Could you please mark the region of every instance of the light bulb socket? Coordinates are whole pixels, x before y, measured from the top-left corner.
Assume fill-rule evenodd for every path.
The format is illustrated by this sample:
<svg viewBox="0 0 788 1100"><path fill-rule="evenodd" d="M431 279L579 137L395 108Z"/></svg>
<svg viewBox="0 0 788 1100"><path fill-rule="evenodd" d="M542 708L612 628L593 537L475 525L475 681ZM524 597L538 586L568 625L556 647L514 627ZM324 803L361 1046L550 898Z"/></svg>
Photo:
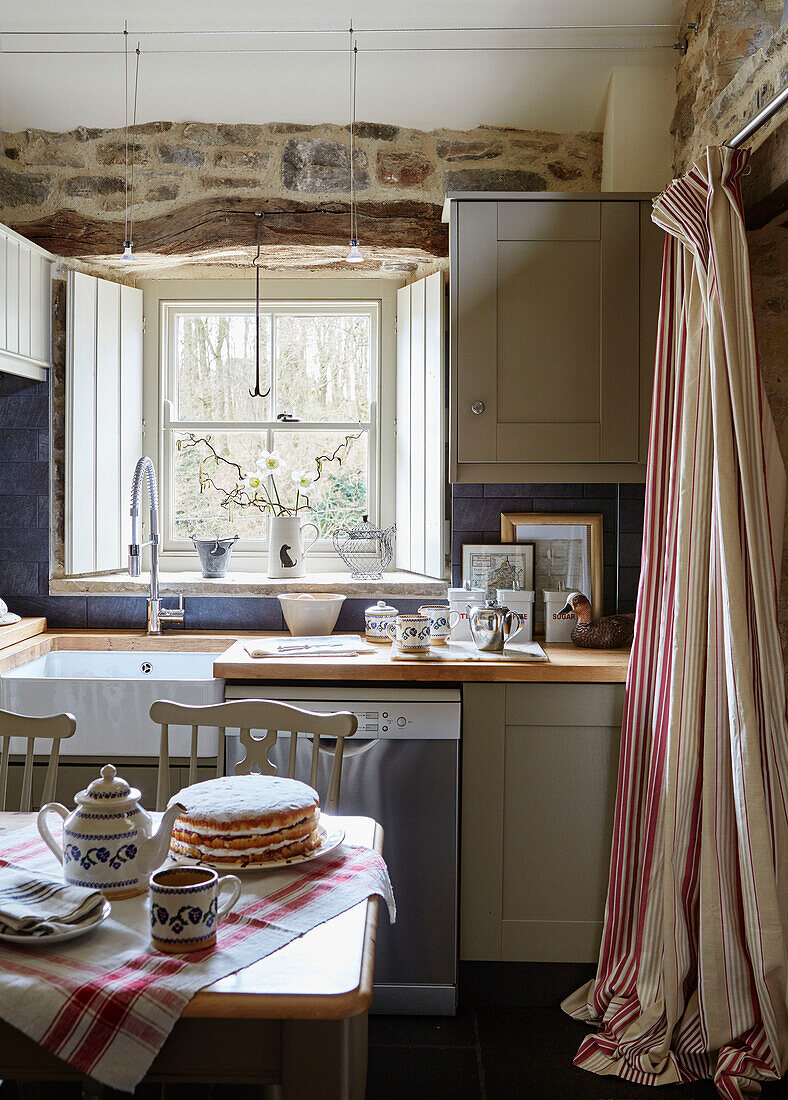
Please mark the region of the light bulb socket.
<svg viewBox="0 0 788 1100"><path fill-rule="evenodd" d="M360 263L364 262L364 258L359 248L359 243L357 239L351 239L349 251L345 259L347 263Z"/></svg>

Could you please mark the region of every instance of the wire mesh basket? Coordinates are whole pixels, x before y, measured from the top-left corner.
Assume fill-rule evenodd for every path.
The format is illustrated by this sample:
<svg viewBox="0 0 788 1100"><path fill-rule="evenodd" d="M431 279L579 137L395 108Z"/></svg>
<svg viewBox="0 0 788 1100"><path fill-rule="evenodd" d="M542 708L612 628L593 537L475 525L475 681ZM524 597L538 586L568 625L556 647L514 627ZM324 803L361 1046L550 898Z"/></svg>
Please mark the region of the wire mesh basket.
<svg viewBox="0 0 788 1100"><path fill-rule="evenodd" d="M380 579L384 571L391 561L393 553L393 542L396 528L395 524L383 530L368 522L368 515L363 515L362 522L352 527L339 527L332 534L334 549L349 569L353 579Z"/></svg>

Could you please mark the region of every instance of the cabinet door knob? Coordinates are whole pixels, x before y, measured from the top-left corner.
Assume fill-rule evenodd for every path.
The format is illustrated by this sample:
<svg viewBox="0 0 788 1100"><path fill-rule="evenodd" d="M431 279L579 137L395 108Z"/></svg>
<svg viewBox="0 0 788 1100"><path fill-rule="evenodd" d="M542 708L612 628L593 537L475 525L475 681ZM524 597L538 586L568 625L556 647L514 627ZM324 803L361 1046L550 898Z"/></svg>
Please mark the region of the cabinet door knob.
<svg viewBox="0 0 788 1100"><path fill-rule="evenodd" d="M475 401L471 406L471 411L476 415L481 415L485 410L485 404L481 401Z"/></svg>

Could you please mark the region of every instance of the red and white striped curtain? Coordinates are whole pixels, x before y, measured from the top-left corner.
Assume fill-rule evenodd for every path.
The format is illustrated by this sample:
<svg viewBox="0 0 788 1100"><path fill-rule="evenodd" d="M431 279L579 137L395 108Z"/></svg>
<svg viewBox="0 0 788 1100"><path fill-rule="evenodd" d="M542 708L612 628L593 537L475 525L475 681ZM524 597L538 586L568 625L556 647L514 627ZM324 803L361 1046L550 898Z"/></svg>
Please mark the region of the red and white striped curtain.
<svg viewBox="0 0 788 1100"><path fill-rule="evenodd" d="M573 1017L600 1025L582 1042L574 1064L591 1071L653 1085L712 1077L722 1098L759 1095L761 1082L782 1076L788 1062L788 733L778 617L778 592L786 477L759 371L746 239L739 182L749 153L712 146L701 162L655 201L653 220L667 231L652 412L641 576L624 720L608 896L597 977L562 1005Z"/></svg>

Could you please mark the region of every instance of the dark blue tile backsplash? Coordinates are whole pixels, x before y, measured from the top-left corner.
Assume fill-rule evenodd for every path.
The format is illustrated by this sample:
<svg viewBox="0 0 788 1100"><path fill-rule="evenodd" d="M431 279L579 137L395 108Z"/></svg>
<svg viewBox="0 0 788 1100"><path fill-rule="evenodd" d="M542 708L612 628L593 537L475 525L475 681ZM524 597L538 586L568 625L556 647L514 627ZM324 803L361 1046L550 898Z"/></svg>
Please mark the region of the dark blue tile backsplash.
<svg viewBox="0 0 788 1100"><path fill-rule="evenodd" d="M0 375L0 594L15 612L25 615L45 615L53 626L101 628L143 628L145 621L145 601L143 597L48 595L49 544L49 396L47 383L32 384L12 392L19 383ZM500 538L500 515L502 511L599 512L604 516L604 575L606 611L634 609L639 575L644 493L643 485L517 484L452 486L452 583L460 584L461 545L470 542L498 542ZM284 628L279 601L272 597L186 597L186 629L270 630ZM345 600L336 629L356 631L364 628L363 612L371 598ZM421 600L396 600L402 611L416 610Z"/></svg>
<svg viewBox="0 0 788 1100"><path fill-rule="evenodd" d="M640 484L468 484L452 486L452 584L461 584L462 545L466 543L500 543L500 517L502 512L539 512L600 513L603 517L604 604L606 613L634 610L639 577L644 505L644 486Z"/></svg>

